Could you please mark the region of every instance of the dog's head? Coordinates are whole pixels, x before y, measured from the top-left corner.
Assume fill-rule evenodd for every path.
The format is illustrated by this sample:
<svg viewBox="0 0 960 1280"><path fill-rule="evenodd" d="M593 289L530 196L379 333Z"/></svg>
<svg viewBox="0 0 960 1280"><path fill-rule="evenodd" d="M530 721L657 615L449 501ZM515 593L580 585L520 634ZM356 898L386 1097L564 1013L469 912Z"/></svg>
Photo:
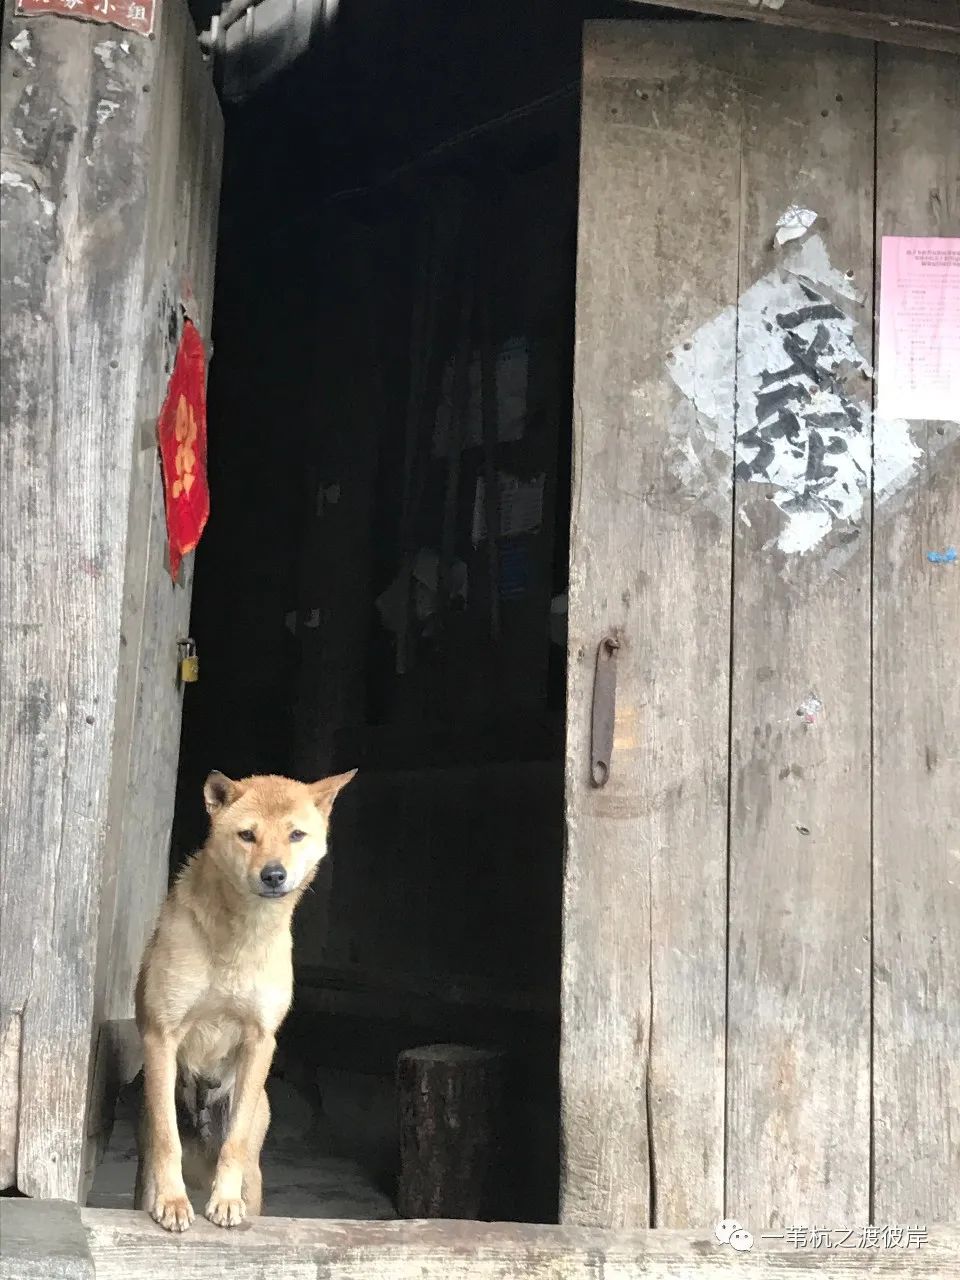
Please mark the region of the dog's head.
<svg viewBox="0 0 960 1280"><path fill-rule="evenodd" d="M335 798L356 774L355 770L308 784L277 776L254 776L235 782L217 771L210 774L204 786L205 803L212 824L206 852L235 884L264 899L281 899L310 883L327 850L328 823Z"/></svg>

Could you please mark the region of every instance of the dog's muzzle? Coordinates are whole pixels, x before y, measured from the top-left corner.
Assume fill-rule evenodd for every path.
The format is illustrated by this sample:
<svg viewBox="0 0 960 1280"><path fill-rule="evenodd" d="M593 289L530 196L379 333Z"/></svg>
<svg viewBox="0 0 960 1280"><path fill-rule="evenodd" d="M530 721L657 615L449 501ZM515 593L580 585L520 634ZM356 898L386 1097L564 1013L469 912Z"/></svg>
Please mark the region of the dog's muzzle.
<svg viewBox="0 0 960 1280"><path fill-rule="evenodd" d="M287 871L280 862L272 862L265 865L260 872L258 891L261 896L268 897L283 897L294 887L288 878Z"/></svg>

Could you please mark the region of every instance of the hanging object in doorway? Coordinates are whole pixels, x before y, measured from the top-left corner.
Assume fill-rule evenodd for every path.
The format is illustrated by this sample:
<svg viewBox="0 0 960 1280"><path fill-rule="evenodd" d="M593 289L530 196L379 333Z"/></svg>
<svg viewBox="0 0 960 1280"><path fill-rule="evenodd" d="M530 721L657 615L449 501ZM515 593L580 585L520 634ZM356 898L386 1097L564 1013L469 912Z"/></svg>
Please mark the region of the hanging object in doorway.
<svg viewBox="0 0 960 1280"><path fill-rule="evenodd" d="M500 599L505 600L516 600L526 595L529 585L530 558L528 545L519 538L508 538L501 541L499 548L499 579Z"/></svg>
<svg viewBox="0 0 960 1280"><path fill-rule="evenodd" d="M502 537L511 537L524 533L531 533L539 531L542 521L545 475L541 474L526 482L510 474L498 473L499 487L499 531ZM475 547L487 537L485 490L485 478L481 474L477 479L475 493L471 541Z"/></svg>
<svg viewBox="0 0 960 1280"><path fill-rule="evenodd" d="M199 333L190 320L186 318L166 398L158 422L158 437L163 469L171 578L177 579L182 557L196 548L209 516L209 494L206 470L205 352Z"/></svg>
<svg viewBox="0 0 960 1280"><path fill-rule="evenodd" d="M527 411L529 354L526 338L512 338L496 352L494 384L496 388L496 440L501 443L520 441L524 435ZM477 351L472 354L469 370L468 402L457 440L459 449L478 447L483 443L482 410L482 370L481 353ZM451 357L443 372L438 406L433 431L433 457L447 457L451 447L448 428L454 400L455 359Z"/></svg>
<svg viewBox="0 0 960 1280"><path fill-rule="evenodd" d="M404 602L409 589L418 635L434 635L439 607L440 579L440 556L433 548L420 548L413 558L409 573L402 570L388 587L377 598L375 603L383 625L399 637L406 623ZM460 559L453 559L449 571L449 607L462 609L466 605L468 590L467 567Z"/></svg>

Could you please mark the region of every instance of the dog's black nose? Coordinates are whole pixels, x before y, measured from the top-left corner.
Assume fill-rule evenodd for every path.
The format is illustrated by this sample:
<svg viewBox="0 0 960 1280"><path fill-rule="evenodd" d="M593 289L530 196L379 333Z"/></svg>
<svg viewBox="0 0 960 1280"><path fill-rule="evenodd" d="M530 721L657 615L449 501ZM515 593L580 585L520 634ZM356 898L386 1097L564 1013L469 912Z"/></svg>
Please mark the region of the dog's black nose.
<svg viewBox="0 0 960 1280"><path fill-rule="evenodd" d="M286 869L278 862L272 862L265 865L262 869L260 875L261 880L268 888L277 889L283 885L286 879Z"/></svg>

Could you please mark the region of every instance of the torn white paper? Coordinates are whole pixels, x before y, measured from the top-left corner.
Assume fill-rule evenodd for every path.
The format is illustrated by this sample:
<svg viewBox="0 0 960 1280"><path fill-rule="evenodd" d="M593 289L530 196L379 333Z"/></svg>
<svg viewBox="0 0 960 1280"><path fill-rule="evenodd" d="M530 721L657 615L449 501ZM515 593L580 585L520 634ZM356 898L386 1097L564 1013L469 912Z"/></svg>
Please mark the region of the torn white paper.
<svg viewBox="0 0 960 1280"><path fill-rule="evenodd" d="M821 285L843 298L848 299L860 305L864 304L865 294L856 285L852 271L843 272L833 266L829 258L825 243L819 235L815 235L799 246L795 245L785 253L781 268L801 280L814 286Z"/></svg>
<svg viewBox="0 0 960 1280"><path fill-rule="evenodd" d="M837 522L859 520L873 465L875 501L879 502L910 479L920 454L904 421L884 419L872 458L869 380L873 370L855 342L855 320L839 303L855 290L850 280L831 266L821 238L814 237L790 252L789 260L751 286L741 297L737 308L729 307L668 354L670 377L696 410L693 430L688 416L681 419L687 436L677 441L674 469L689 487L698 470L708 475L711 455L718 453L734 460L737 482L771 485L771 498L784 517L777 543L783 553L806 553L822 541Z"/></svg>
<svg viewBox="0 0 960 1280"><path fill-rule="evenodd" d="M790 241L801 237L810 229L818 215L812 210L796 205L790 205L780 216L777 223L777 230L774 237L776 244L781 246Z"/></svg>
<svg viewBox="0 0 960 1280"><path fill-rule="evenodd" d="M30 34L26 29L22 29L16 37L10 41L10 48L16 52L30 68L36 68L36 61L31 52L31 45Z"/></svg>

